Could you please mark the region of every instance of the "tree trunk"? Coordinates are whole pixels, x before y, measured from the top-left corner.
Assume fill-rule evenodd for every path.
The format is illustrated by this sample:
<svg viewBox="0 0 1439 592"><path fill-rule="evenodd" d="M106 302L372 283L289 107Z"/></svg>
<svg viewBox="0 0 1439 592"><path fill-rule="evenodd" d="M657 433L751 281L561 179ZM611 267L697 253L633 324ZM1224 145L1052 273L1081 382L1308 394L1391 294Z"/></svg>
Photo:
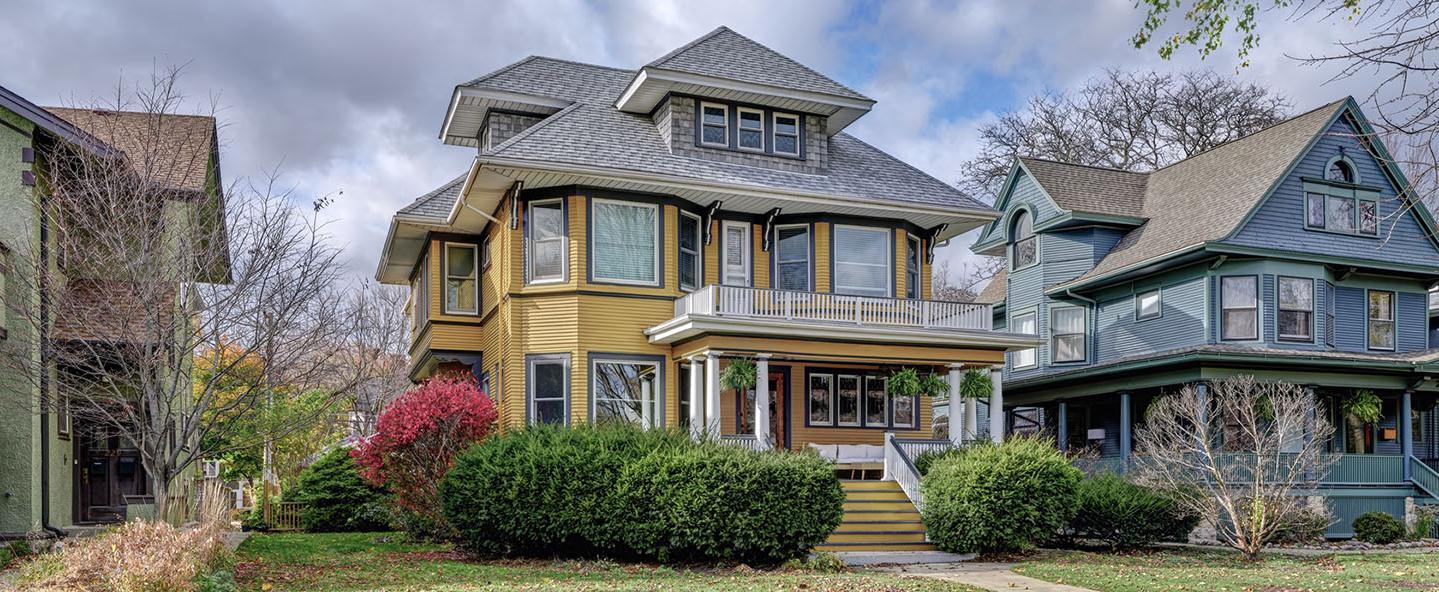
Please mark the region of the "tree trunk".
<svg viewBox="0 0 1439 592"><path fill-rule="evenodd" d="M152 490L154 497L154 513L153 520L158 521L169 522L169 486L168 479L164 478L164 471L151 471L150 477Z"/></svg>

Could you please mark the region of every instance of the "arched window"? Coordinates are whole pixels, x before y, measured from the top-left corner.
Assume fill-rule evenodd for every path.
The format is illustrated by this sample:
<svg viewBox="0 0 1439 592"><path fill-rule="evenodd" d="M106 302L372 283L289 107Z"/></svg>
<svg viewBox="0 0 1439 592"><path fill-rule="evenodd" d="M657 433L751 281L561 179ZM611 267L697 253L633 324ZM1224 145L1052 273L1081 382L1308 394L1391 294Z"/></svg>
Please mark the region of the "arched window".
<svg viewBox="0 0 1439 592"><path fill-rule="evenodd" d="M1349 183L1353 183L1355 178L1353 168L1348 162L1343 159L1334 159L1328 166L1325 175L1326 180L1337 181Z"/></svg>
<svg viewBox="0 0 1439 592"><path fill-rule="evenodd" d="M1015 214L1011 223L1009 236L1011 269L1019 269L1034 264L1037 257L1036 243L1033 231L1033 222L1030 213L1024 209Z"/></svg>

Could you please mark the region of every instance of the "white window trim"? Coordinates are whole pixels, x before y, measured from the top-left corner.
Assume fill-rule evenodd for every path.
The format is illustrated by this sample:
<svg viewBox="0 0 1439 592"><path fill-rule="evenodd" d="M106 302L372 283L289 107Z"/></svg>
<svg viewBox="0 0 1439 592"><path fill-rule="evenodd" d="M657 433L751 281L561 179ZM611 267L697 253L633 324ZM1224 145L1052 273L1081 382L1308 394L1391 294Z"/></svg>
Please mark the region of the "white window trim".
<svg viewBox="0 0 1439 592"><path fill-rule="evenodd" d="M598 267L594 262L593 236L590 236L590 280L605 283L655 287L660 286L663 280L661 266L663 238L661 234L661 212L657 204L597 198L592 198L591 216L593 213L593 205L606 204L614 204L629 207L638 207L650 209L654 212L653 222L654 234L653 280L649 281L602 277L595 271ZM590 225L592 229L595 223L591 219Z"/></svg>
<svg viewBox="0 0 1439 592"><path fill-rule="evenodd" d="M806 379L805 397L806 401L805 408L807 426L834 427L837 416L837 396L835 375L830 373L817 373L808 375ZM811 396L813 385L812 380L817 377L824 377L829 379L828 400L828 409L827 418L821 422L813 421L812 406L813 400Z"/></svg>
<svg viewBox="0 0 1439 592"><path fill-rule="evenodd" d="M779 234L781 229L794 228L804 229L806 242L804 263L806 280L804 289L798 291L814 291L814 280L812 271L813 261L813 254L810 247L813 240L812 229L809 224L786 224L775 226L773 239L774 259L774 271L775 287L779 290L780 268L782 263L797 263L797 260L787 261L781 258L782 251L779 246Z"/></svg>
<svg viewBox="0 0 1439 592"><path fill-rule="evenodd" d="M1029 268L1039 264L1041 256L1038 235L1034 230L1035 220L1035 213L1027 208L1021 208L1007 219L1008 227L1006 231L1006 252L1010 271L1016 271ZM1034 259L1028 263L1023 265L1016 265L1016 257L1017 247L1020 242L1026 240L1032 241L1034 245ZM1022 213L1029 218L1030 234L1026 237L1019 239L1013 236L1014 229L1017 224L1015 218Z"/></svg>
<svg viewBox="0 0 1439 592"><path fill-rule="evenodd" d="M1136 322L1155 319L1163 317L1163 299L1162 288L1158 287L1137 292L1134 297L1134 317ZM1156 299L1156 312L1146 315L1141 313L1142 308L1141 303L1143 297L1152 293Z"/></svg>
<svg viewBox="0 0 1439 592"><path fill-rule="evenodd" d="M764 153L766 148L765 144L767 140L764 128L765 124L764 110L747 107L736 106L736 120L737 132L735 136L735 145L738 150L749 152ZM756 148L744 146L741 140L741 134L745 131L757 131L744 127L743 113L759 114L759 126L758 131L760 135L760 146Z"/></svg>
<svg viewBox="0 0 1439 592"><path fill-rule="evenodd" d="M1030 348L1022 350L1017 350L1011 364L1013 370L1034 368L1038 366L1038 348ZM1032 316L1035 329L1034 333L1024 333L1031 335L1038 335L1038 312L1037 308L1031 308L1011 315L1007 328L1013 329L1017 323L1015 321L1021 317L1028 316ZM1018 354L1026 352L1030 353L1032 357L1031 362L1024 364L1016 363L1019 357Z"/></svg>
<svg viewBox="0 0 1439 592"><path fill-rule="evenodd" d="M861 420L866 427L889 427L891 423L890 395L888 389L888 379L882 376L868 375L862 375L861 380ZM882 409L883 419L878 423L871 423L869 419L870 412L869 405L870 400L869 391L869 380L879 380L883 386Z"/></svg>
<svg viewBox="0 0 1439 592"><path fill-rule="evenodd" d="M906 292L906 297L912 299L920 299L924 296L922 291L923 283L923 245L920 238L911 234L906 234L906 245L909 250L906 254L905 262ZM909 278L910 270L909 265L912 256L916 266L913 270L914 281L910 282ZM908 293L911 287L914 291L911 298Z"/></svg>
<svg viewBox="0 0 1439 592"><path fill-rule="evenodd" d="M443 254L442 268L444 284L443 288L444 312L450 315L478 316L481 310L479 273L480 269L480 251L477 245L464 243L442 242ZM475 309L470 311L453 308L449 296L449 281L456 279L473 279ZM471 251L474 264L471 277L457 276L450 275L449 260L451 248L466 249Z"/></svg>
<svg viewBox="0 0 1439 592"><path fill-rule="evenodd" d="M1397 317L1398 297L1398 292L1394 290L1365 289L1365 331L1366 349L1378 351L1397 351L1399 338ZM1376 319L1370 316L1370 295L1376 292L1386 293L1390 295L1389 319L1386 320L1392 326L1393 346L1387 348L1374 346L1370 339L1370 327ZM1383 319L1378 320L1382 322L1387 322Z"/></svg>
<svg viewBox="0 0 1439 592"><path fill-rule="evenodd" d="M1219 308L1220 312L1218 323L1220 341L1238 342L1259 340L1262 334L1262 288L1259 276L1254 274L1219 275ZM1251 307L1226 307L1224 296L1224 278L1250 278L1254 280L1255 290L1255 304ZM1225 314L1226 310L1254 310L1254 336L1229 338L1225 337Z"/></svg>
<svg viewBox="0 0 1439 592"><path fill-rule="evenodd" d="M834 382L834 413L835 421L833 425L841 427L859 427L863 425L864 413L864 375L836 374ZM839 383L842 378L851 378L855 379L857 397L856 406L856 418L854 422L841 421L839 408L840 394L841 389Z"/></svg>
<svg viewBox="0 0 1439 592"><path fill-rule="evenodd" d="M1088 307L1072 305L1062 305L1049 307L1050 321L1049 325L1050 333L1049 338L1050 365L1069 364L1079 364L1086 363L1088 359L1089 331ZM1057 337L1079 335L1083 338L1083 355L1080 359L1068 360L1056 360L1057 344ZM1081 311L1082 329L1081 333L1057 333L1054 329L1055 325L1054 321L1056 312L1067 309L1073 309Z"/></svg>
<svg viewBox="0 0 1439 592"><path fill-rule="evenodd" d="M562 368L565 390L562 396L564 411L564 426L570 425L571 407L571 365L570 354L532 354L526 358L526 425L534 425L536 420L535 405L536 401L534 389L536 381L534 378L537 365L559 364ZM553 400L552 396L546 400Z"/></svg>
<svg viewBox="0 0 1439 592"><path fill-rule="evenodd" d="M599 395L600 390L597 385L599 374L595 368L600 364L651 366L655 371L655 387L651 394L652 399L651 424L639 426L644 429L655 429L664 427L664 416L663 369L660 361L648 360L629 359L618 357L596 357L590 360L590 389L589 420L592 425L596 423L598 404L602 399ZM604 398L603 400L620 400L618 399Z"/></svg>
<svg viewBox="0 0 1439 592"><path fill-rule="evenodd" d="M720 274L721 284L731 286L752 287L751 279L753 263L752 258L752 245L753 241L751 223L743 221L726 220L721 223L721 250L719 254ZM729 275L730 270L726 258L728 248L729 236L728 228L743 228L744 239L741 243L742 248L743 270L742 283L731 283Z"/></svg>
<svg viewBox="0 0 1439 592"><path fill-rule="evenodd" d="M693 285L686 285L679 275L679 262L676 260L676 271L680 289L687 292L696 290L704 284L704 225L702 216L700 216L680 209L681 223L677 225L676 232L682 234L682 223L684 218L694 219L696 231L694 255L695 259L695 281ZM680 240L680 236L677 234L676 239L677 257L683 255L685 251Z"/></svg>
<svg viewBox="0 0 1439 592"><path fill-rule="evenodd" d="M1373 238L1379 236L1380 214L1379 200L1368 197L1362 197L1358 195L1339 195L1332 193L1324 193L1312 190L1305 192L1303 220L1306 229L1343 235ZM1353 231L1332 228L1328 223L1328 217L1329 209L1327 205L1330 199L1347 200L1353 203ZM1367 232L1363 230L1363 223L1362 204L1367 202L1374 206L1375 216L1374 232ZM1309 218L1311 203L1316 201L1321 204L1324 215L1324 225L1314 225Z"/></svg>
<svg viewBox="0 0 1439 592"><path fill-rule="evenodd" d="M698 137L699 142L702 146L721 147L728 148L730 135L729 132L729 124L730 106L722 103L706 102L700 102L699 117L696 123L699 132ZM707 125L704 118L706 107L716 107L724 110L724 125L723 125L725 141L720 143L710 142L705 141L704 129Z"/></svg>
<svg viewBox="0 0 1439 592"><path fill-rule="evenodd" d="M1276 339L1280 341L1303 343L1314 343L1316 339L1316 316L1317 300L1315 287L1316 283L1314 279L1294 276L1276 276L1275 283ZM1282 297L1283 292L1281 286L1285 279L1309 282L1310 300L1310 308L1306 310L1297 308L1285 308ZM1279 319L1285 311L1300 312L1309 312L1309 335L1288 335L1283 333L1280 326Z"/></svg>
<svg viewBox="0 0 1439 592"><path fill-rule="evenodd" d="M771 112L771 129L770 140L771 150L774 154L790 156L799 156L801 151L802 121L799 115L789 113L775 112ZM795 152L782 151L777 148L778 144L774 139L779 136L791 136L795 138ZM791 118L795 120L795 134L781 134L778 130L778 118L781 117Z"/></svg>
<svg viewBox="0 0 1439 592"><path fill-rule="evenodd" d="M885 275L886 279L885 294L881 295L865 294L848 294L842 291L847 288L853 288L857 286L845 286L839 283L837 270L841 264L837 256L832 256L830 275L835 294L863 297L889 297L893 295L895 285L893 242L891 229L869 226L834 224L831 236L831 255L837 255L840 249L837 238L841 228L857 229L864 232L881 233L885 235L886 254L883 265L886 271ZM875 264L864 263L844 262L849 265L875 266Z"/></svg>
<svg viewBox="0 0 1439 592"><path fill-rule="evenodd" d="M541 285L566 283L568 279L569 262L568 241L567 232L562 232L559 237L544 240L551 241L556 239L560 242L562 255L559 275L555 277L537 277L534 271L534 244L538 240L535 235L536 231L533 223L535 206L542 206L552 204L560 204L560 213L563 219L566 215L566 205L563 198L529 201L526 206L527 235L524 239L527 241L526 272L527 285ZM568 220L564 220L565 226L568 227Z"/></svg>

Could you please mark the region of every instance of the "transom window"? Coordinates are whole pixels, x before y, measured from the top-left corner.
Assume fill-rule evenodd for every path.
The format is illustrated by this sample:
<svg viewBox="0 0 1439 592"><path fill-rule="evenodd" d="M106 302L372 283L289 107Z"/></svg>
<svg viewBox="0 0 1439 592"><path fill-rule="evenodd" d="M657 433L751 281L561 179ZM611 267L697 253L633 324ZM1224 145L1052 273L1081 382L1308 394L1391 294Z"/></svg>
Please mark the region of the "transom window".
<svg viewBox="0 0 1439 592"><path fill-rule="evenodd" d="M772 146L775 154L798 155L800 150L799 145L799 131L800 125L798 116L789 114L775 113L774 117Z"/></svg>
<svg viewBox="0 0 1439 592"><path fill-rule="evenodd" d="M1257 276L1226 276L1221 279L1221 337L1225 340L1258 340Z"/></svg>
<svg viewBox="0 0 1439 592"><path fill-rule="evenodd" d="M833 271L834 292L838 294L865 296L886 297L890 295L890 286L893 278L891 248L891 230L883 228L838 225L834 226Z"/></svg>
<svg viewBox="0 0 1439 592"><path fill-rule="evenodd" d="M1370 290L1368 294L1367 319L1368 331L1368 345L1370 349L1395 350L1395 293L1390 291Z"/></svg>
<svg viewBox="0 0 1439 592"><path fill-rule="evenodd" d="M1037 246L1033 231L1033 222L1030 213L1022 210L1015 215L1011 226L1010 239L1010 255L1011 269L1019 269L1035 264L1037 259Z"/></svg>
<svg viewBox="0 0 1439 592"><path fill-rule="evenodd" d="M682 290L694 290L698 288L701 282L702 274L702 263L701 250L702 234L701 230L702 220L699 216L686 212L680 212L678 238L678 263L679 283Z"/></svg>
<svg viewBox="0 0 1439 592"><path fill-rule="evenodd" d="M446 284L445 301L445 313L450 314L478 314L478 248L474 245L445 243L445 280Z"/></svg>
<svg viewBox="0 0 1439 592"><path fill-rule="evenodd" d="M811 426L872 427L915 428L918 424L919 403L916 396L896 397L887 393L887 378L883 375L863 373L855 374L839 374L827 372L813 372L808 375L808 390L806 394L807 423Z"/></svg>
<svg viewBox="0 0 1439 592"><path fill-rule="evenodd" d="M1074 306L1063 306L1050 309L1051 319L1050 323L1051 363L1083 362L1086 358L1086 308Z"/></svg>
<svg viewBox="0 0 1439 592"><path fill-rule="evenodd" d="M810 235L809 224L776 226L776 272L777 288L781 290L804 291L811 291L810 272Z"/></svg>
<svg viewBox="0 0 1439 592"><path fill-rule="evenodd" d="M527 393L529 401L527 408L527 418L530 424L547 424L568 425L569 358L568 354L531 355L527 360Z"/></svg>
<svg viewBox="0 0 1439 592"><path fill-rule="evenodd" d="M1017 314L1011 318L1012 332L1022 334L1037 335L1037 313L1033 310ZM1037 364L1037 348L1030 348L1012 352L1012 364L1015 369L1032 367Z"/></svg>
<svg viewBox="0 0 1439 592"><path fill-rule="evenodd" d="M593 421L597 424L617 423L647 428L660 427L663 422L663 411L660 405L662 387L660 381L660 362L617 360L598 358L593 361L591 370L592 374Z"/></svg>
<svg viewBox="0 0 1439 592"><path fill-rule="evenodd" d="M659 210L658 205L592 199L591 272L594 280L629 284L658 285L660 274L658 256L660 247Z"/></svg>
<svg viewBox="0 0 1439 592"><path fill-rule="evenodd" d="M1307 197L1306 216L1306 227L1342 233L1375 236L1378 232L1377 201L1349 196L1328 195L1319 193L1308 193Z"/></svg>
<svg viewBox="0 0 1439 592"><path fill-rule="evenodd" d="M721 283L725 285L740 286L750 286L750 255L751 251L750 224L746 222L736 221L725 221L723 225L722 242L722 274Z"/></svg>
<svg viewBox="0 0 1439 592"><path fill-rule="evenodd" d="M743 150L764 151L764 122L763 111L751 108L739 107L737 111L738 115L738 147Z"/></svg>
<svg viewBox="0 0 1439 592"><path fill-rule="evenodd" d="M906 272L905 297L911 299L919 299L921 294L921 277L920 273L921 267L922 248L920 238L910 235L907 239L908 250L906 260Z"/></svg>
<svg viewBox="0 0 1439 592"><path fill-rule="evenodd" d="M566 227L563 204L560 199L530 202L529 206L527 230L529 234L528 257L529 268L528 278L530 283L564 282L567 266Z"/></svg>
<svg viewBox="0 0 1439 592"><path fill-rule="evenodd" d="M1136 320L1143 320L1161 317L1162 312L1161 297L1161 289L1154 289L1137 293L1135 297L1136 313Z"/></svg>
<svg viewBox="0 0 1439 592"><path fill-rule="evenodd" d="M728 147L729 143L728 124L728 105L712 103L701 103L701 129L700 142L705 145L711 145Z"/></svg>
<svg viewBox="0 0 1439 592"><path fill-rule="evenodd" d="M1278 339L1288 341L1313 341L1314 283L1312 279L1280 276L1278 280Z"/></svg>

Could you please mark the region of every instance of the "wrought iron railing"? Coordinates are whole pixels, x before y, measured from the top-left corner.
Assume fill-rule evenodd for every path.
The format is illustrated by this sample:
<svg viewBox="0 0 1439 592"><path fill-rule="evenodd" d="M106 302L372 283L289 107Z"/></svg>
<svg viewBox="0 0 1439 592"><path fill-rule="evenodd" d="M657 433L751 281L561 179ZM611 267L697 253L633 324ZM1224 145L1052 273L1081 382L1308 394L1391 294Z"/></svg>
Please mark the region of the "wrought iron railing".
<svg viewBox="0 0 1439 592"><path fill-rule="evenodd" d="M710 285L676 300L675 316L693 315L814 321L863 325L880 325L943 329L992 330L992 310L989 304L840 295L836 294L777 290L730 286Z"/></svg>

